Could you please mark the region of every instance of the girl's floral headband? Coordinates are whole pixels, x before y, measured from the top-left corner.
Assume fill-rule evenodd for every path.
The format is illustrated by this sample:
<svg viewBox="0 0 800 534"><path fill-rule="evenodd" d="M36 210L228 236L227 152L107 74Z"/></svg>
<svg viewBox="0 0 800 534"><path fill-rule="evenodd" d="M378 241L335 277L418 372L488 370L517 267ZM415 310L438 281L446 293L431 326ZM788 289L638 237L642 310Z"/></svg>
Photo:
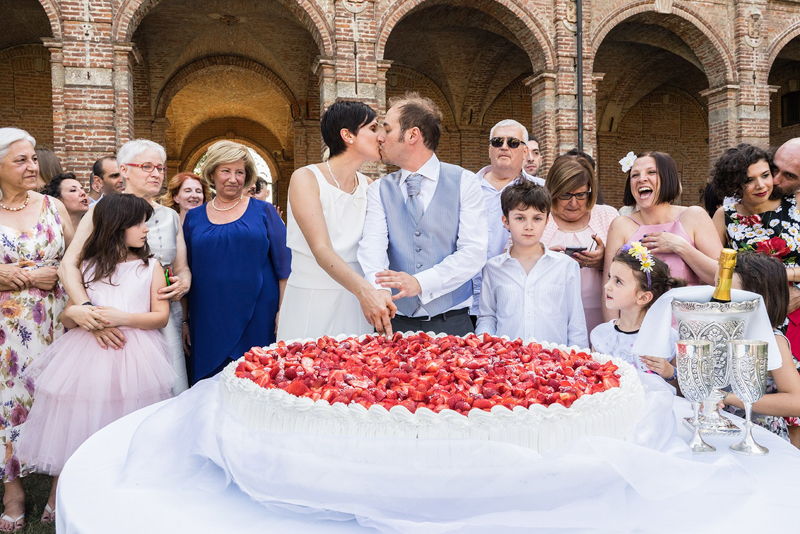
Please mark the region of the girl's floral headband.
<svg viewBox="0 0 800 534"><path fill-rule="evenodd" d="M628 154L619 161L622 169L622 172L627 173L631 168L633 164L637 158L634 152L630 151Z"/></svg>
<svg viewBox="0 0 800 534"><path fill-rule="evenodd" d="M626 253L635 258L640 262L640 270L646 273L648 283L646 288L650 290L652 285L651 274L654 262L651 254L646 247L643 246L639 240L630 244L624 245L621 249L622 252Z"/></svg>

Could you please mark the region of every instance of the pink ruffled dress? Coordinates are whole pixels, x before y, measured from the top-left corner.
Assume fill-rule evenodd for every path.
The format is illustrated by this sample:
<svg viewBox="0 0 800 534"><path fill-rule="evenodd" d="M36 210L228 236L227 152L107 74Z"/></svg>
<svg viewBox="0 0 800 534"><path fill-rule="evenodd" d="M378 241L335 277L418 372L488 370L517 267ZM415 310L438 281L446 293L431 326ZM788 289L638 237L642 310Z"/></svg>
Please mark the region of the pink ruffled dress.
<svg viewBox="0 0 800 534"><path fill-rule="evenodd" d="M35 400L26 422L26 432L22 435L19 447L20 456L36 471L55 475L60 473L68 459L87 438L110 423L141 408L171 397L171 387L176 377L163 335L160 331L120 327L127 341L122 349L101 349L92 333L80 328L72 329L43 351L38 362L26 373L34 379ZM92 283L86 288L90 299L96 306L108 306L132 313L150 312L150 288L156 262L152 260L145 266L140 259L119 264L111 278Z"/></svg>

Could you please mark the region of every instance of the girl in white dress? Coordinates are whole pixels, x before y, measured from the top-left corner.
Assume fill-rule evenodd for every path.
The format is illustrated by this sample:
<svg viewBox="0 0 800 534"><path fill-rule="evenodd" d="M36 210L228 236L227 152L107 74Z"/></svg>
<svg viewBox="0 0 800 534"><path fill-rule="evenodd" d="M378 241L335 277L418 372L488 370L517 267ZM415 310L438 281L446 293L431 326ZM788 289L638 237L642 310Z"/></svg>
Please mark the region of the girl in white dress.
<svg viewBox="0 0 800 534"><path fill-rule="evenodd" d="M364 163L378 161L380 157L378 138L379 128L375 111L361 102L343 101L334 103L321 118L322 137L331 152L328 162L303 167L294 172L289 185L287 213L287 244L292 251L291 271L279 313L277 339L314 338L324 335L352 334L359 335L375 331L391 333L390 320L396 310L389 292L377 290L365 280L356 255L366 216L368 179L357 171Z"/></svg>
<svg viewBox="0 0 800 534"><path fill-rule="evenodd" d="M590 337L593 350L621 358L643 371L650 371L671 382L677 380L676 368L663 358L643 356L638 360L632 353L632 347L637 337L639 329L651 304L670 289L687 285L684 280L671 277L669 267L661 260L653 255L639 242L635 242L630 245L623 246L613 259L609 273L609 279L605 285L605 300L608 310L619 310L619 318L599 325L592 330ZM678 332L672 328L671 341L673 348L673 359L675 343L678 339Z"/></svg>

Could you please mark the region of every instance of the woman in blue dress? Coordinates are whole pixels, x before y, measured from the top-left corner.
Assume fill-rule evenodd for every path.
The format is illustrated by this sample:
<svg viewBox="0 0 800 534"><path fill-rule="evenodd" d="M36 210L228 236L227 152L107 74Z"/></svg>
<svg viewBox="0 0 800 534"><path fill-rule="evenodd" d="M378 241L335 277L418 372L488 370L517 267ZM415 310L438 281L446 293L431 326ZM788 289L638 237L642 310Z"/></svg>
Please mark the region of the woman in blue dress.
<svg viewBox="0 0 800 534"><path fill-rule="evenodd" d="M255 165L246 147L230 141L220 141L209 148L202 172L203 179L216 190L216 197L201 208L188 212L183 224L189 265L194 277L189 297L189 326L192 343L190 378L193 383L217 373L233 359L237 359L253 346L264 346L274 342L277 315L290 269L291 256L286 244L286 228L272 205L243 194L257 179Z"/></svg>

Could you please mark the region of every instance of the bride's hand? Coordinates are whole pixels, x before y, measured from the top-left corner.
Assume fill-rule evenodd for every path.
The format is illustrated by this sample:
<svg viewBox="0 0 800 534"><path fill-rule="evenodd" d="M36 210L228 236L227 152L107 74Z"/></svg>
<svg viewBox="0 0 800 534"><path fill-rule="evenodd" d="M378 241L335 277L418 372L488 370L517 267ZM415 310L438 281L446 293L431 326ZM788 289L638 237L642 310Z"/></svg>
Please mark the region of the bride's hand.
<svg viewBox="0 0 800 534"><path fill-rule="evenodd" d="M397 310L396 306L392 301L391 291L385 290L377 290L370 287L359 296L359 301L361 305L362 311L367 321L373 326L379 334L383 334L388 336L392 336L391 318L393 318Z"/></svg>

